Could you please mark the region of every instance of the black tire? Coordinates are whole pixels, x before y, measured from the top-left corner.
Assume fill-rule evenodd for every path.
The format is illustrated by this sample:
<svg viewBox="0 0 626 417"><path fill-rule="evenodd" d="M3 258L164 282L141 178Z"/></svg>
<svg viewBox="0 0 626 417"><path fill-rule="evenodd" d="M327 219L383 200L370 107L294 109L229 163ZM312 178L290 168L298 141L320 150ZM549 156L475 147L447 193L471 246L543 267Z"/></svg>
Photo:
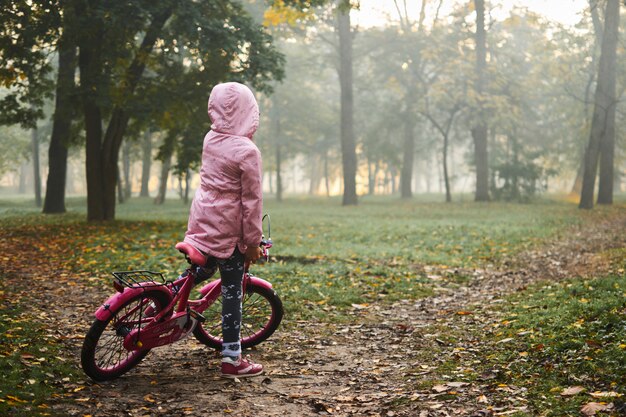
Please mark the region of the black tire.
<svg viewBox="0 0 626 417"><path fill-rule="evenodd" d="M143 311L152 304L153 316L167 306L170 300L166 293L156 290L148 290L129 299L116 310L111 312L111 317L104 321L96 319L85 337L81 354L81 365L85 373L95 381L104 381L114 379L133 368L146 356L150 349L131 351L126 350L123 346L124 336L137 327L140 323L125 325L125 321L138 321L140 312L143 318Z"/></svg>
<svg viewBox="0 0 626 417"><path fill-rule="evenodd" d="M242 349L250 348L262 342L271 336L279 326L284 314L282 302L274 290L248 283L246 287L246 292L242 301L242 316L241 343ZM206 321L197 325L193 333L197 340L206 345L217 350L222 350L221 309L221 296L208 309L203 312Z"/></svg>

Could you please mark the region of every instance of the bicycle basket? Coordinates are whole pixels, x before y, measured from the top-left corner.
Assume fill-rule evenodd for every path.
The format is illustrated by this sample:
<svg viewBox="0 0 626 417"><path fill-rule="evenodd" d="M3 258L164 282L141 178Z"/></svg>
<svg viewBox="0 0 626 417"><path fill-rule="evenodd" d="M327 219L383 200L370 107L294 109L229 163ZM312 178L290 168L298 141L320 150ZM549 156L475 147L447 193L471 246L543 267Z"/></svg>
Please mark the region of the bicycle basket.
<svg viewBox="0 0 626 417"><path fill-rule="evenodd" d="M163 274L149 271L139 270L141 271L132 271L112 272L117 282L124 286L131 288L142 288L156 286L162 286L168 283L163 276Z"/></svg>

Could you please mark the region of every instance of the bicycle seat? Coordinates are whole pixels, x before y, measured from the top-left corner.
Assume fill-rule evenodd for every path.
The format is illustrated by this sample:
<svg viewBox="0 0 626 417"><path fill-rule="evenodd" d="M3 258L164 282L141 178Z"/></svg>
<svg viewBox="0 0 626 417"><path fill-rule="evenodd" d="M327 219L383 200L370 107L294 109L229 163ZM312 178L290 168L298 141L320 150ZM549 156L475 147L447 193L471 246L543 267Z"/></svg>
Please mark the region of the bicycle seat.
<svg viewBox="0 0 626 417"><path fill-rule="evenodd" d="M175 248L187 256L188 260L189 260L194 264L199 266L203 266L206 264L207 260L206 256L204 255L197 249L192 245L188 243L184 242L180 242L176 244Z"/></svg>

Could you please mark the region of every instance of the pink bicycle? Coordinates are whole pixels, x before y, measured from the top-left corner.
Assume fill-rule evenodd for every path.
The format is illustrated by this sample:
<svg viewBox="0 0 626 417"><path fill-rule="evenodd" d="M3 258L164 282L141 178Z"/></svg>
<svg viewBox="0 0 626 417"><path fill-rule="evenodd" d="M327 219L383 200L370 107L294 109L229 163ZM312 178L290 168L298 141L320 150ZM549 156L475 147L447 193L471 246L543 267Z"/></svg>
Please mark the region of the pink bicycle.
<svg viewBox="0 0 626 417"><path fill-rule="evenodd" d="M199 291L201 298L190 300L190 293L197 279L199 267L206 264L206 257L191 245L181 242L175 246L183 254L191 265L186 274L175 281L166 281L162 274L146 271L115 272L113 285L118 292L106 300L95 313L96 318L84 340L81 356L81 364L85 373L95 381L103 381L116 378L133 368L155 347L167 345L183 339L192 333L198 341L214 349L221 350L221 280L215 280L205 285ZM252 275L246 265L243 283L243 321L241 331L241 344L244 349L257 345L271 336L278 327L284 314L282 302L269 282ZM269 250L272 246L271 238L261 242L264 258L269 260Z"/></svg>

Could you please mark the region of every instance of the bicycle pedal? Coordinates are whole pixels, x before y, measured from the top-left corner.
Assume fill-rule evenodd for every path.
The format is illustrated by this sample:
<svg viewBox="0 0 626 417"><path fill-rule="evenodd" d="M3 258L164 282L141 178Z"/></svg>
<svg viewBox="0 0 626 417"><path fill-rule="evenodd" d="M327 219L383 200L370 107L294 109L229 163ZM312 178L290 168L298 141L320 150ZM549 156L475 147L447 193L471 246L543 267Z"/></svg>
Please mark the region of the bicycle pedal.
<svg viewBox="0 0 626 417"><path fill-rule="evenodd" d="M194 310L189 310L189 315L201 323L203 323L207 320L206 319L203 315L199 313Z"/></svg>

